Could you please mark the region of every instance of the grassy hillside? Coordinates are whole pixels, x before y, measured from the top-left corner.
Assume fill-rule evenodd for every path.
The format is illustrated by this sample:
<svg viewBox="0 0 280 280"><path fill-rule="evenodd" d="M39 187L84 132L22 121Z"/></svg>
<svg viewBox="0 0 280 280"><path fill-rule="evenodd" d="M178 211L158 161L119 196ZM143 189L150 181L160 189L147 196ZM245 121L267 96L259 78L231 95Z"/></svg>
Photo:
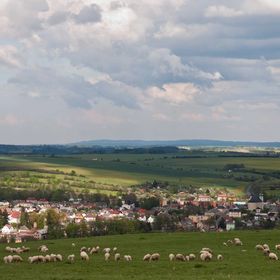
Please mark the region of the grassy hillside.
<svg viewBox="0 0 280 280"><path fill-rule="evenodd" d="M279 279L280 266L278 261L274 262L269 260L253 247L258 243L268 243L274 251L274 245L280 243L279 230L272 231L249 231L229 233L179 233L141 234L117 236L111 236L77 239L58 240L41 242L31 242L24 245L31 247L31 252L23 254L24 262L17 264L8 264L0 263L1 279L9 280L16 279L60 280L81 279L135 279L139 280L150 279L156 280L169 279ZM106 263L102 253L91 257L87 264L78 259L80 246L96 246L97 244L103 248L116 246L121 254L130 254L133 258L132 263L126 263L122 260L118 263L112 260ZM43 243L48 245L51 253L60 253L65 258L69 254L75 253L77 259L74 264L67 264L65 260L61 263L30 264L26 261L29 255L38 255L37 247ZM220 253L224 255L224 261L220 262L214 260L208 263L204 263L198 259L192 262L169 262L168 253L198 253L202 247L209 247L213 249L215 254ZM156 263L143 263L142 256L149 252L160 252L161 260ZM225 247L221 243L235 237L239 237L245 245L241 247ZM0 244L0 259L7 253L4 253L5 244ZM74 249L71 245L72 241L77 245Z"/></svg>
<svg viewBox="0 0 280 280"><path fill-rule="evenodd" d="M119 188L154 180L167 181L175 185L194 185L204 187L212 186L219 187L229 187L239 191L243 191L253 182L257 182L269 191L278 191L280 184L280 158L258 157L241 157L237 156L225 157L218 153L206 153L194 156L183 153L173 154L99 154L46 157L40 156L6 156L0 158L0 177L16 173L20 176L20 172L31 171L41 180L44 181L47 173L65 173L63 174L53 174L53 176L64 182L64 174L70 174L73 169L77 175L75 179L82 184L77 184L77 188L87 188L93 191L97 189L109 191L117 191ZM233 164L243 164L244 168L231 173L224 166ZM95 185L87 184L91 182Z"/></svg>

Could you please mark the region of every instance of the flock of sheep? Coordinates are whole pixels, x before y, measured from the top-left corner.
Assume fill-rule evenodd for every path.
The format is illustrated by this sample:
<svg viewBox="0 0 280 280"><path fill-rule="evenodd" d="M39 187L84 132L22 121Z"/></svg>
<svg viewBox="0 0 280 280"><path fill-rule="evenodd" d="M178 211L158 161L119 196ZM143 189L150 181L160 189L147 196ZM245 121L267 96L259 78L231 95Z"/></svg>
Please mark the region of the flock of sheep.
<svg viewBox="0 0 280 280"><path fill-rule="evenodd" d="M102 252L104 255L104 259L106 262L112 259L117 262L122 259L127 262L132 262L132 256L127 254L122 256L118 251L118 247L110 248L105 248L101 251L99 245L94 247L84 247L80 248L79 254L82 261L90 261L90 255L97 254ZM222 254L218 254L214 255L213 250L209 248L202 248L197 257L194 253L187 254L187 255L180 253L170 253L168 256L170 262L176 261L185 262L192 261L198 259L202 261L210 261L215 258L218 261L222 261L224 258ZM58 262L62 262L63 258L61 254L48 254L49 249L46 245L42 245L37 249L41 254L28 257L28 262L31 264L41 263ZM15 248L10 247L6 247L6 252L11 253L3 258L4 263L14 263L23 262L23 258L19 255L25 252L29 252L30 248L24 246ZM266 244L256 244L255 248L260 251L271 260L278 260L278 257L275 252L271 252L269 246ZM142 260L148 262L160 261L160 254L156 252L152 253L145 254ZM243 245L242 241L238 237L223 243L224 246L231 246L229 245L241 246ZM67 255L66 261L71 264L75 262L75 254ZM275 246L275 250L280 250L280 244ZM76 246L73 242L72 247Z"/></svg>

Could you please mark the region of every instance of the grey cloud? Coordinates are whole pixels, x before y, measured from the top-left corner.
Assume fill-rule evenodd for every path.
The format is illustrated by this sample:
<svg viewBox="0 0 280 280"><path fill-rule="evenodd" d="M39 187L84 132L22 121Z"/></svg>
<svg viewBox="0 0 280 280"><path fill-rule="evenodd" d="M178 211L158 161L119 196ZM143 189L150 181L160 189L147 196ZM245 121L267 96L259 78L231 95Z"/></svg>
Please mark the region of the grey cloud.
<svg viewBox="0 0 280 280"><path fill-rule="evenodd" d="M76 15L72 15L73 19L78 23L83 24L88 23L92 23L99 22L101 19L101 10L99 6L95 4L91 4L90 6L86 6Z"/></svg>

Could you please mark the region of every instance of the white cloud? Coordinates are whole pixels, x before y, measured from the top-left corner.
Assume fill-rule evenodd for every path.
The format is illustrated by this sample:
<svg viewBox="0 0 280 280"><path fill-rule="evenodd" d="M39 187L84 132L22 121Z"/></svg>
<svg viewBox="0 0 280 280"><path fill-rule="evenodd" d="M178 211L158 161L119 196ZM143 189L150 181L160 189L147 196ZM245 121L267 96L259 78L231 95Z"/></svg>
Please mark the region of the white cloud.
<svg viewBox="0 0 280 280"><path fill-rule="evenodd" d="M238 17L244 15L244 12L240 10L236 10L225 6L210 6L206 9L205 13L206 17L227 17L225 18Z"/></svg>
<svg viewBox="0 0 280 280"><path fill-rule="evenodd" d="M2 64L13 67L17 67L17 68L22 66L22 60L16 47L12 45L0 45L0 65Z"/></svg>

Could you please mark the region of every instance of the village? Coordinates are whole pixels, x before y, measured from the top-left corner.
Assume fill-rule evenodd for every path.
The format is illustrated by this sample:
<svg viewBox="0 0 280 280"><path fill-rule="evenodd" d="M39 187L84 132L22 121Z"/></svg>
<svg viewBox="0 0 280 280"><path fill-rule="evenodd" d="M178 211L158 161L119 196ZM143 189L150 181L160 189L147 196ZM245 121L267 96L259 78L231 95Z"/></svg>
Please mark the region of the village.
<svg viewBox="0 0 280 280"><path fill-rule="evenodd" d="M172 194L157 188L150 190L141 188L137 189L129 189L128 192L117 198L119 203L103 202L86 202L79 199L69 199L69 201L51 202L45 199L29 198L25 200L0 201L0 208L2 227L0 231L0 242L14 242L19 243L29 240L38 240L50 238L49 231L48 213L52 211L56 216L61 235L54 235L61 238L87 236L91 231L91 235L100 235L111 234L107 229L110 224L117 221L129 222L137 223L136 231L169 231L226 231L238 229L267 228L276 227L279 219L280 203L276 201L264 201L263 195L253 195L241 198L230 192L212 189L197 189L197 192L191 193L187 191L182 191ZM127 227L112 233L130 233L134 231L127 231ZM97 229L97 223L104 223L103 230ZM79 228L83 226L83 231Z"/></svg>

